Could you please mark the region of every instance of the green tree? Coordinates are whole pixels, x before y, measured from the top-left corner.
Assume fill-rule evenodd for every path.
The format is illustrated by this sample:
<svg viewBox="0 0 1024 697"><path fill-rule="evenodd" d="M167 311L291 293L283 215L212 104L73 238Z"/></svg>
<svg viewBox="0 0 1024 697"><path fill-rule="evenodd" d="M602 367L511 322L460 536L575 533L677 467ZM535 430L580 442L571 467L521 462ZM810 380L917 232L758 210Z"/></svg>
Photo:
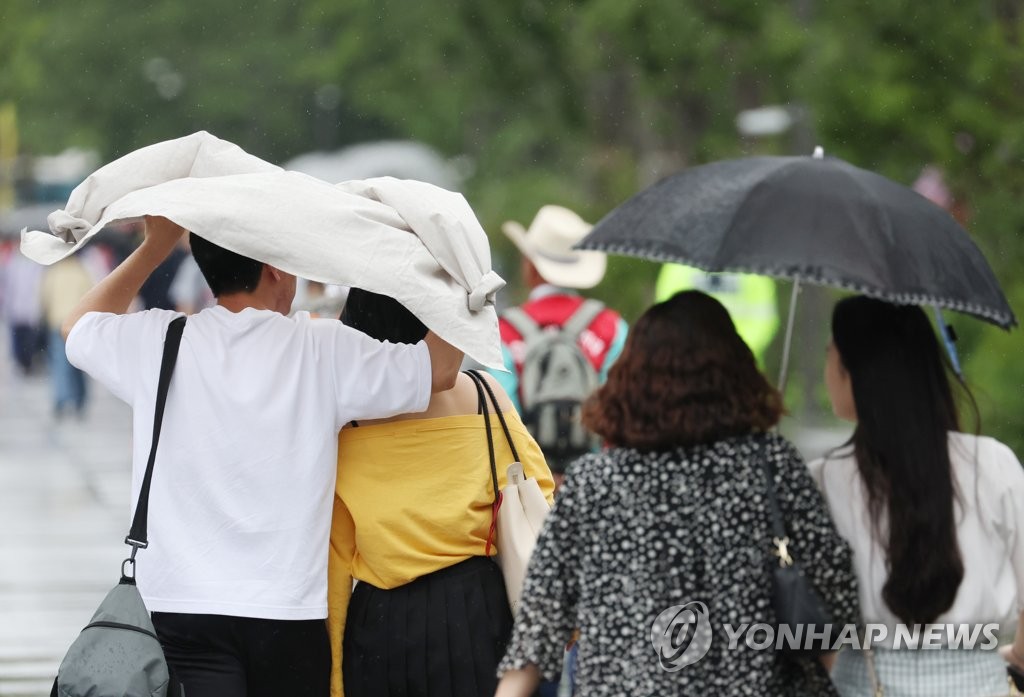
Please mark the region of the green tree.
<svg viewBox="0 0 1024 697"><path fill-rule="evenodd" d="M945 0L925 6L905 0L882 2L859 0L853 3L822 3L811 49L814 59L804 63L801 83L807 86L805 99L813 106L821 138L835 154L905 182L913 181L924 164L938 164L947 174L966 225L1004 285L1011 304L1019 316L1024 310L1024 281L1017 272L1024 260L1024 211L1018 204L1024 192L1024 121L1011 115L1024 113L1024 3L1014 0L963 4ZM1024 345L1019 329L1007 334L979 321L950 317L959 332L967 379L977 393L985 429L1024 453L1024 371L1020 363Z"/></svg>
<svg viewBox="0 0 1024 697"><path fill-rule="evenodd" d="M386 126L346 112L344 105L318 99L325 86L308 68L306 56L318 54L320 35L313 25L304 21L296 3L256 0L243 6L224 0L207 0L200 5L166 2L137 5L127 11L122 4L105 0L81 4L62 0L7 0L0 10L0 35L5 69L0 80L4 95L18 103L23 143L29 152L51 153L69 145L97 148L106 160L152 142L177 137L202 129L231 140L262 157L277 161L314 148L318 144L331 145L389 132ZM346 129L336 126L318 143L318 122L347 115Z"/></svg>
<svg viewBox="0 0 1024 697"><path fill-rule="evenodd" d="M472 163L466 193L487 230L497 233L503 219L528 222L541 204L561 202L595 221L633 193L681 167L732 156L806 151L817 142L836 155L909 184L927 163L944 168L970 229L1020 312L1024 283L1015 273L1024 261L1024 210L1017 204L1024 192L1024 47L1024 0L918 3L908 0L754 3L744 0L513 0L508 2L360 0L232 3L210 0L200 5L158 3L125 9L113 0L8 0L0 6L0 100L18 104L26 149L42 154L73 144L98 147L106 159L151 142L204 128L270 160L280 160L303 151L383 136L416 138ZM957 321L968 375L977 385L989 430L1024 451L1024 380L1020 372L1021 339L975 321ZM657 264L615 258L597 294L634 317L649 303ZM733 122L739 110L771 103L787 104L806 116L790 136L753 142L739 138ZM500 269L514 281L514 250L499 233L492 235Z"/></svg>

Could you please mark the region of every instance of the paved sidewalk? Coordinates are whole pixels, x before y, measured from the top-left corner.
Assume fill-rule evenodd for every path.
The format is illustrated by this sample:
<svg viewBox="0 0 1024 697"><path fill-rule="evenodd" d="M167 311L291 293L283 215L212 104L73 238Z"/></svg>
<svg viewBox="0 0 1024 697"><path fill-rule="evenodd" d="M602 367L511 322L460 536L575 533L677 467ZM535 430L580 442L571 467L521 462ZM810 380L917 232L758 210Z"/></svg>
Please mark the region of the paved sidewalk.
<svg viewBox="0 0 1024 697"><path fill-rule="evenodd" d="M130 409L92 382L91 402L85 419L55 422L51 414L49 384L45 375L23 378L14 374L7 359L6 345L0 340L0 525L0 697L32 697L48 695L60 659L106 592L118 581L120 563L127 549L121 542L127 531L130 478Z"/></svg>

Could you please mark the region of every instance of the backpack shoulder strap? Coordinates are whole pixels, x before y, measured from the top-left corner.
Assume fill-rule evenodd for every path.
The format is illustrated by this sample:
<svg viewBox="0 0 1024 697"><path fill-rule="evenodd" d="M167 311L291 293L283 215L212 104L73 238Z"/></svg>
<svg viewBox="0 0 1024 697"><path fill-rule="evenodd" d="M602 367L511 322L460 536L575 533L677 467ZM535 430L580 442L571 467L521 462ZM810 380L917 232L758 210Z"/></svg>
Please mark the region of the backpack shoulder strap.
<svg viewBox="0 0 1024 697"><path fill-rule="evenodd" d="M505 310L501 316L523 337L524 341L529 342L543 333L538 323L531 317L520 307L512 307Z"/></svg>
<svg viewBox="0 0 1024 697"><path fill-rule="evenodd" d="M590 325L605 308L604 304L597 300L593 299L586 299L568 320L563 325L562 331L570 336L577 337Z"/></svg>

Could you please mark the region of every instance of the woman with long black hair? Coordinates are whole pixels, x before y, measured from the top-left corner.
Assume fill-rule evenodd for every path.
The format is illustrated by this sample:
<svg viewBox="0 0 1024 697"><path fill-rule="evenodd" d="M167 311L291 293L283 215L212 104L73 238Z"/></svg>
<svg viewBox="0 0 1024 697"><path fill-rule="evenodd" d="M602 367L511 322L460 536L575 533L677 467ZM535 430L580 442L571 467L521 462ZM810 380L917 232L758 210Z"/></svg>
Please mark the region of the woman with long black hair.
<svg viewBox="0 0 1024 697"><path fill-rule="evenodd" d="M996 651L902 650L894 642L900 624L906 637L918 625L918 639L908 643L921 649L929 641L924 625L965 625L969 634L982 623L1013 623L1024 603L1024 472L1013 451L994 439L963 433L945 358L926 314L917 306L899 306L864 297L850 297L836 304L832 318L832 339L827 349L825 380L835 415L857 424L849 442L810 466L830 506L837 527L853 548L864 621L887 625L887 638L870 652L842 651L831 675L842 695L871 695L880 687L886 695L997 695L1007 691L1005 665ZM946 629L930 636L931 643L951 648ZM973 400L964 386L964 394L973 406Z"/></svg>

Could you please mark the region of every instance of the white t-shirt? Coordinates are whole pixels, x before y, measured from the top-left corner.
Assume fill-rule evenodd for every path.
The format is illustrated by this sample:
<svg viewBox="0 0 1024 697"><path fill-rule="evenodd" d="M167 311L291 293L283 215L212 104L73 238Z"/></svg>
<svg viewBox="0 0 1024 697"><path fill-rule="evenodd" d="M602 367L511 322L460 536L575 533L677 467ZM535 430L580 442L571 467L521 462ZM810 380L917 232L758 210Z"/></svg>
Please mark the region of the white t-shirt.
<svg viewBox="0 0 1024 697"><path fill-rule="evenodd" d="M424 342L411 346L379 342L332 319L310 319L306 312L289 318L278 313L250 308L236 314L216 305L188 318L168 395L151 488L148 521L149 548L138 551L137 582L149 610L276 619L317 619L327 617L327 565L330 523L337 462L337 433L346 422L425 410L430 399L431 375L429 354ZM89 312L76 323L67 341L67 358L132 406L134 427L132 504L136 502L150 449L159 368L166 329L176 312L152 310L125 315Z"/></svg>
<svg viewBox="0 0 1024 697"><path fill-rule="evenodd" d="M950 454L959 498L955 507L957 525L956 532L964 570L964 575L953 605L934 622L938 624L1014 622L1024 603L1024 470L1011 449L993 438L950 432ZM852 547L864 622L886 624L890 629L888 637L894 637L896 623L900 622L882 599L882 589L888 576L885 551L875 536L867 509L866 495L850 447L835 454L812 462L809 466L829 505L837 529ZM886 533L884 523L881 527L883 537Z"/></svg>

